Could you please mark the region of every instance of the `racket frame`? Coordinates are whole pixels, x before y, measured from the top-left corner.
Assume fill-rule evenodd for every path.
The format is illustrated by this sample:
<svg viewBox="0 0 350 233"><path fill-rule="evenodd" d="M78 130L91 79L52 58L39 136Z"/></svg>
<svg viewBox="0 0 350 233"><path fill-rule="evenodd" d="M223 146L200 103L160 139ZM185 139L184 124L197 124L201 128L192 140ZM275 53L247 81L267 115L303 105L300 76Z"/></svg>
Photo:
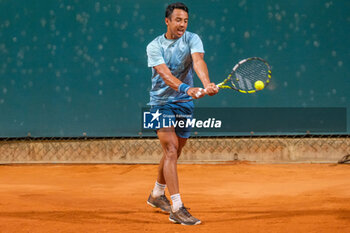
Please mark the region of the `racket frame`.
<svg viewBox="0 0 350 233"><path fill-rule="evenodd" d="M232 89L242 93L254 93L258 91L260 91L255 89L247 91L248 90L242 90L237 87L236 86L232 81L232 76L235 76L235 73L236 71L242 64L251 60L257 60L261 61L265 64L268 69L268 73L267 78L266 80L260 80L264 82L264 86L266 87L270 82L272 75L271 68L268 63L264 59L257 57L252 57L250 58L244 59L237 63L233 68L231 72L225 80L217 85L218 88L221 89ZM226 84L230 81L231 81L232 86Z"/></svg>

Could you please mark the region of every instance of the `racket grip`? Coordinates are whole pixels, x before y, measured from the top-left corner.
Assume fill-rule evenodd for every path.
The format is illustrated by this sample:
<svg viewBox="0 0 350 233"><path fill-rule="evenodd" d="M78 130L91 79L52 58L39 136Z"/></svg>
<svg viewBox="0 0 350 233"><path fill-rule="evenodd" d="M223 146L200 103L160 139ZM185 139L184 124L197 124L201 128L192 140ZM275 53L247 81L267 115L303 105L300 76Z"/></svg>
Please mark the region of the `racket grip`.
<svg viewBox="0 0 350 233"><path fill-rule="evenodd" d="M206 89L199 88L199 91L194 95L198 98L203 92L206 93Z"/></svg>
<svg viewBox="0 0 350 233"><path fill-rule="evenodd" d="M203 91L206 95L207 93L206 89L204 89L200 88L199 91L194 95L198 98L201 94ZM219 89L221 88L217 85L215 86Z"/></svg>

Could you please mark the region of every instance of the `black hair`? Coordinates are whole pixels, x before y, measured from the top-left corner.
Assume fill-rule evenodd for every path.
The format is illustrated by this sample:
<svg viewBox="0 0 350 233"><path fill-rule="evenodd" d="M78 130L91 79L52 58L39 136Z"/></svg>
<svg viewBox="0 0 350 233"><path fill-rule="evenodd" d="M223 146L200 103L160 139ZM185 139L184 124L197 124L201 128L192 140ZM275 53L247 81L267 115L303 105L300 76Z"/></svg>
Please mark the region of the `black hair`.
<svg viewBox="0 0 350 233"><path fill-rule="evenodd" d="M170 19L172 12L173 14L174 9L179 9L183 10L188 13L189 12L188 7L184 4L180 2L176 2L178 3L173 3L167 6L165 13L165 17Z"/></svg>

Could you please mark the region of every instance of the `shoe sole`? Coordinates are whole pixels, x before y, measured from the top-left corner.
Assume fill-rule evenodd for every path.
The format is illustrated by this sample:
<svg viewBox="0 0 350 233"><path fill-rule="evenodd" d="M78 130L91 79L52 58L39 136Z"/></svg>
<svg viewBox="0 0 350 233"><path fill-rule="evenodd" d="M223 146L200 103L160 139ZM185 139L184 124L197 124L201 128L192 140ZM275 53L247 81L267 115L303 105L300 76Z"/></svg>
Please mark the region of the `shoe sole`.
<svg viewBox="0 0 350 233"><path fill-rule="evenodd" d="M197 225L201 224L201 221L199 221L193 224L188 224L182 223L170 218L169 216L169 220L174 223L184 225Z"/></svg>
<svg viewBox="0 0 350 233"><path fill-rule="evenodd" d="M147 204L154 208L158 208L158 207L148 201L147 200Z"/></svg>
<svg viewBox="0 0 350 233"><path fill-rule="evenodd" d="M166 213L171 213L167 211L162 209L163 208L161 208L157 206L156 206L148 201L147 200L147 204L154 208L158 208L159 209L163 212Z"/></svg>

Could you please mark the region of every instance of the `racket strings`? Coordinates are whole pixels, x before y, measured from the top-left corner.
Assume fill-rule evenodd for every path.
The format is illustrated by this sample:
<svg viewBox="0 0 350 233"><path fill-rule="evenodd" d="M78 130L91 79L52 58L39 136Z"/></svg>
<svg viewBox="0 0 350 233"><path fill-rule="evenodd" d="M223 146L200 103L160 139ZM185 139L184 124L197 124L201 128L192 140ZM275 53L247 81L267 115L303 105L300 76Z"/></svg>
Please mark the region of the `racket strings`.
<svg viewBox="0 0 350 233"><path fill-rule="evenodd" d="M254 83L259 80L265 82L268 78L269 69L267 65L262 61L258 60L248 60L239 65L235 71L235 76L231 78L232 84L238 88L238 89L250 91L248 90L254 90Z"/></svg>

